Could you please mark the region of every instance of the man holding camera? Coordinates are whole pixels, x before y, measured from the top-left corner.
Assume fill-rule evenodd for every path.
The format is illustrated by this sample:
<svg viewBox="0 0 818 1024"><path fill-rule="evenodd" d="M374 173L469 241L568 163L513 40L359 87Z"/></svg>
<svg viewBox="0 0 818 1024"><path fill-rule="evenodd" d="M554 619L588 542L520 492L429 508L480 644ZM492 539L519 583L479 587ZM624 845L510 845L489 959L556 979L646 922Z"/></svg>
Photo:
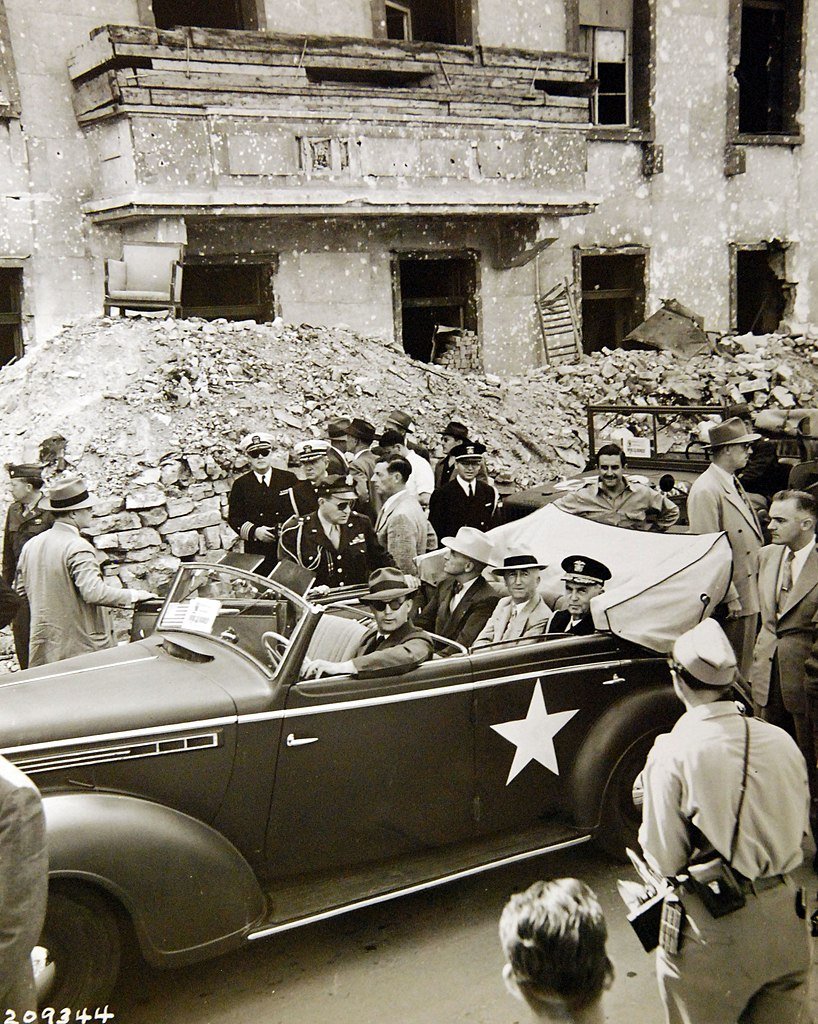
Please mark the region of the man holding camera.
<svg viewBox="0 0 818 1024"><path fill-rule="evenodd" d="M674 690L686 710L669 734L657 738L640 779L645 803L639 837L646 861L657 874L674 879L687 917L680 924L679 948L658 948L657 977L668 1024L776 1024L806 1022L810 952L803 909L789 873L802 862L801 842L808 827L809 794L805 761L793 739L781 729L758 719L744 717L731 697L737 659L721 627L710 618L677 638L670 661Z"/></svg>

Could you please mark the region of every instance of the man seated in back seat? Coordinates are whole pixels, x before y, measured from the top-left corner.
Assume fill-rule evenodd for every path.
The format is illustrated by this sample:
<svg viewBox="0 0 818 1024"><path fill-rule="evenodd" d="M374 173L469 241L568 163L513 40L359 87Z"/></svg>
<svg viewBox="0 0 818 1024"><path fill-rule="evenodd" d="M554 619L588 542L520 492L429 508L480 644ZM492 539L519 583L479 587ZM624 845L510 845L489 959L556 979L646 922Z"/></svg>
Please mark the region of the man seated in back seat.
<svg viewBox="0 0 818 1024"><path fill-rule="evenodd" d="M371 608L376 626L363 635L356 653L347 661L335 662L319 659L305 659L301 677L308 679L331 675L353 675L363 677L398 675L409 671L429 659L433 652L433 640L426 632L414 626L410 620L413 596L419 588L419 581L395 568L385 567L370 574L367 594L360 598L361 603Z"/></svg>

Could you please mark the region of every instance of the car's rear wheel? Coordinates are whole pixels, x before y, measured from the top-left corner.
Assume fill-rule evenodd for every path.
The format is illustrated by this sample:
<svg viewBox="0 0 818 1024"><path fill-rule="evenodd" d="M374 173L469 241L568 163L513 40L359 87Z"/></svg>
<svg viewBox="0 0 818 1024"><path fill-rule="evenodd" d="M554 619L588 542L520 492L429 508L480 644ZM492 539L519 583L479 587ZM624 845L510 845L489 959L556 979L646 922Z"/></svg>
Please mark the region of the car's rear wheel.
<svg viewBox="0 0 818 1024"><path fill-rule="evenodd" d="M49 894L46 918L40 942L47 952L47 963L54 966L49 972L50 986L39 994L41 1005L59 1007L101 1007L108 1001L118 974L122 942L116 911L105 897L89 887L71 885L52 889Z"/></svg>
<svg viewBox="0 0 818 1024"><path fill-rule="evenodd" d="M622 861L626 860L625 848L638 849L637 843L638 831L641 821L641 808L635 805L633 799L633 784L644 767L647 756L656 738L656 734L651 733L636 740L619 758L609 779L604 795L600 825L596 835L597 843L612 856Z"/></svg>

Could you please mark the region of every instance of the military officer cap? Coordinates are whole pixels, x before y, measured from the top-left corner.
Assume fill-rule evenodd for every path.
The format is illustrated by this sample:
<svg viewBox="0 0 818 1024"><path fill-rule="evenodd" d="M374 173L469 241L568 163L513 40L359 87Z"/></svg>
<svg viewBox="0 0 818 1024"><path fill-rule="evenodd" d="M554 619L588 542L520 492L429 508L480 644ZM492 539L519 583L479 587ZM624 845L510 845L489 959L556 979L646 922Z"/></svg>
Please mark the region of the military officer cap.
<svg viewBox="0 0 818 1024"><path fill-rule="evenodd" d="M464 441L468 440L468 428L461 422L452 420L448 423L442 432L442 436Z"/></svg>
<svg viewBox="0 0 818 1024"><path fill-rule="evenodd" d="M449 454L457 461L480 461L486 451L486 447L479 442L471 441L463 441L451 449Z"/></svg>
<svg viewBox="0 0 818 1024"><path fill-rule="evenodd" d="M678 637L674 644L672 654L673 660L700 682L710 687L722 689L730 685L735 677L737 666L735 654L721 626L709 617Z"/></svg>
<svg viewBox="0 0 818 1024"><path fill-rule="evenodd" d="M612 574L608 567L596 559L581 555L572 555L565 558L561 563L561 567L565 575L562 577L563 581L587 585L601 585L611 578Z"/></svg>
<svg viewBox="0 0 818 1024"><path fill-rule="evenodd" d="M246 455L253 455L265 453L269 453L272 449L273 445L273 437L268 433L259 431L247 434L243 437L239 443L239 447Z"/></svg>
<svg viewBox="0 0 818 1024"><path fill-rule="evenodd" d="M41 485L43 481L43 466L39 464L7 464L6 467L8 474L11 479L20 479L29 481L33 483L37 483Z"/></svg>
<svg viewBox="0 0 818 1024"><path fill-rule="evenodd" d="M318 497L329 498L337 498L355 500L357 496L353 478L349 476L336 475L338 476L328 476L325 480L320 483L316 489Z"/></svg>
<svg viewBox="0 0 818 1024"><path fill-rule="evenodd" d="M327 441L319 440L309 440L301 442L295 446L294 450L301 463L307 463L316 461L329 455L330 449L330 445Z"/></svg>
<svg viewBox="0 0 818 1024"><path fill-rule="evenodd" d="M327 425L327 436L333 441L343 440L346 436L351 423L351 419L344 417L339 417L329 421Z"/></svg>

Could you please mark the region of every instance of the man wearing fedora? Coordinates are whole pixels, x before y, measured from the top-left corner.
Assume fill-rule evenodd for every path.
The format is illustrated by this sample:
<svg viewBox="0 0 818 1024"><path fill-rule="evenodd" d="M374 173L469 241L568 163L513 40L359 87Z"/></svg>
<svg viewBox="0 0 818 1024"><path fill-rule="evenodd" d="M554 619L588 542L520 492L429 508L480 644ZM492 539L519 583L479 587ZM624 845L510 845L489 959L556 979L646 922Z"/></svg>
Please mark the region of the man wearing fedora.
<svg viewBox="0 0 818 1024"><path fill-rule="evenodd" d="M442 446L444 454L437 462L434 467L435 489L439 489L452 480L455 468L455 463L451 453L453 448L462 443L470 440L468 428L461 421L453 420L447 424L442 433ZM488 480L484 462L482 460L478 475L478 479Z"/></svg>
<svg viewBox="0 0 818 1024"><path fill-rule="evenodd" d="M486 448L481 442L464 441L453 448L450 454L455 459L455 475L449 483L434 491L429 504L429 519L438 536L453 535L464 525L486 532L497 524L498 494L492 486L478 478Z"/></svg>
<svg viewBox="0 0 818 1024"><path fill-rule="evenodd" d="M360 600L372 613L375 622L373 627L364 634L355 655L347 661L333 662L320 659L304 660L303 678L316 678L329 675L350 675L368 677L403 674L418 666L430 658L433 652L433 642L431 636L411 623L412 600L419 587L419 580L395 568L387 567L372 572L368 582L368 592Z"/></svg>
<svg viewBox="0 0 818 1024"><path fill-rule="evenodd" d="M555 612L548 625L547 633L569 633L573 635L590 635L597 632L590 609L590 603L592 599L602 593L606 582L611 579L611 573L607 566L595 559L581 555L570 555L561 562L565 592L565 607Z"/></svg>
<svg viewBox="0 0 818 1024"><path fill-rule="evenodd" d="M424 510L428 509L429 503L434 487L434 473L430 464L427 460L408 447L403 436L395 429L390 427L385 429L378 439L378 445L383 457L400 457L406 460L411 468L411 473L407 483L408 489L415 494Z"/></svg>
<svg viewBox="0 0 818 1024"><path fill-rule="evenodd" d="M332 588L365 584L374 569L393 564L392 558L376 537L371 520L352 510L357 496L352 476L329 476L317 487L318 510L302 518L294 516L284 524L281 530L278 548L279 559L297 563L314 574L316 586Z"/></svg>
<svg viewBox="0 0 818 1024"><path fill-rule="evenodd" d="M731 586L726 599L727 620L724 628L736 654L740 673L745 677L749 674L758 621L759 605L757 577L759 552L764 543L763 532L755 512L736 476L747 463L753 443L760 435L749 432L741 419L733 417L711 427L708 432L711 466L691 485L687 505L690 533L699 534L725 531L732 550L733 570Z"/></svg>
<svg viewBox="0 0 818 1024"><path fill-rule="evenodd" d="M18 564L17 587L27 598L31 607L30 666L40 666L99 649L115 646L114 632L107 609L111 607L130 608L139 602L156 597L151 591L113 587L106 581L101 572L97 549L80 534L92 521L91 509L93 502L82 478L62 479L50 487L41 506L54 515L54 522L50 529L30 540L24 547Z"/></svg>
<svg viewBox="0 0 818 1024"><path fill-rule="evenodd" d="M347 460L349 471L353 478L358 497L369 502L374 511L380 510L380 503L376 497L374 489L370 483L378 457L371 447L375 439L376 431L373 423L361 418L353 418L347 430Z"/></svg>
<svg viewBox="0 0 818 1024"><path fill-rule="evenodd" d="M443 537L442 544L445 549L443 568L446 578L437 587L417 618L417 625L469 648L482 630L499 601L499 597L481 574L493 558L493 545L483 532L465 525L452 537Z"/></svg>
<svg viewBox="0 0 818 1024"><path fill-rule="evenodd" d="M687 916L681 927L681 946L657 949L656 974L668 1024L735 1024L739 1021L778 1024L810 1021L807 1005L811 954L805 921L798 918L795 886L789 874L803 862L802 841L808 826L809 795L806 764L794 741L782 729L739 712L731 688L736 672L736 657L720 625L708 618L675 640L670 661L674 691L686 710L670 732L657 738L633 793L644 801L639 839L646 861L658 875L675 880Z"/></svg>
<svg viewBox="0 0 818 1024"><path fill-rule="evenodd" d="M293 473L273 465L273 437L269 433L257 431L244 436L239 443L239 450L246 456L250 466L250 470L235 480L230 491L227 521L232 528L243 540L245 553L265 556L259 571L268 575L277 562L277 546L280 527L297 509L295 491L304 486Z"/></svg>
<svg viewBox="0 0 818 1024"><path fill-rule="evenodd" d="M478 647L501 641L544 634L551 616L551 610L538 592L541 570L547 567L533 555L519 550L512 550L507 553L501 566L492 570L492 575L502 579L509 596L500 599L486 625L477 637L473 646Z"/></svg>

